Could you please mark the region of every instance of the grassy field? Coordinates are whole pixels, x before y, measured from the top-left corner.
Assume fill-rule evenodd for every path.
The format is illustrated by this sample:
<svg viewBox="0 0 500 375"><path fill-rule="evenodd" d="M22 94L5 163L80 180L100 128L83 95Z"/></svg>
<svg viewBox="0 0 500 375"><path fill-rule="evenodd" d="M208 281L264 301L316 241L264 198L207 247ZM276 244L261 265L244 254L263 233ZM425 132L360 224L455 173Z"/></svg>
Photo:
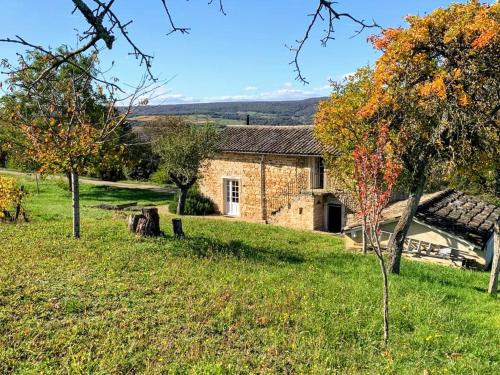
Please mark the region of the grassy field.
<svg viewBox="0 0 500 375"><path fill-rule="evenodd" d="M263 373L422 374L426 369L432 374L500 374L500 300L486 296L487 274L403 261L401 276L390 278L391 306L391 342L387 350L381 347L381 307L380 278L375 257L344 251L341 239L323 234L294 231L276 227L207 218L183 218L187 240L172 239L169 216L161 216L165 239L139 239L127 233L125 215L89 208L96 202L139 201L143 203L165 204L172 197L145 192L82 186L82 240L71 239L70 197L60 183L44 182L40 195L32 194L27 205L32 223L0 226L0 373L154 373Z"/></svg>

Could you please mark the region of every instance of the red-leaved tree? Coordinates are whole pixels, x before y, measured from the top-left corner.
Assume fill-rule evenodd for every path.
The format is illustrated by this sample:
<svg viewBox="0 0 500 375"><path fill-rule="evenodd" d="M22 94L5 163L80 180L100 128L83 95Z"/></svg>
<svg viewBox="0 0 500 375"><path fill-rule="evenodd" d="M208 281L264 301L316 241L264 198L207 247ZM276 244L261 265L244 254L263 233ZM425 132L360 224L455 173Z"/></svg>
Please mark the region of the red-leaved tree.
<svg viewBox="0 0 500 375"><path fill-rule="evenodd" d="M383 280L383 304L384 326L384 343L387 344L389 337L389 295L387 269L380 242L380 224L383 210L388 203L401 168L395 157L394 151L389 136L388 127L382 123L376 129L365 134L363 143L358 145L353 152L354 166L354 175L356 182L356 191L358 202L358 212L366 229L366 236L369 246L375 253L378 259Z"/></svg>

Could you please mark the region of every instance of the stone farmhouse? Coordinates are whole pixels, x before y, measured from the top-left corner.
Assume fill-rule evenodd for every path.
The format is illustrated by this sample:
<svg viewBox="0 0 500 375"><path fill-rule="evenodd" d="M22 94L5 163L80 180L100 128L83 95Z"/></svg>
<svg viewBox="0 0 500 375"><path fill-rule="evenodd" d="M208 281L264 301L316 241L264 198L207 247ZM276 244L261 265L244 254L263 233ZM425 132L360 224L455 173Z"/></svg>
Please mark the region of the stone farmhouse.
<svg viewBox="0 0 500 375"><path fill-rule="evenodd" d="M352 194L338 186L330 173L325 169L322 156L326 152L335 152L335 149L323 149L313 136L313 126L250 126L228 126L222 131L220 151L204 168L203 177L200 183L200 191L214 201L219 212L224 215L238 217L246 220L281 225L298 229L318 230L336 233L340 233L346 222L347 217L354 210Z"/></svg>
<svg viewBox="0 0 500 375"><path fill-rule="evenodd" d="M354 214L356 209L355 198L335 177L335 171L326 170L322 157L326 152L335 154L335 148L325 149L314 139L313 126L261 126L240 125L226 127L222 130L219 152L204 167L199 185L201 193L213 200L219 213L231 217L237 217L244 220L285 226L297 229L314 230L344 234L349 247L359 247L362 241L361 228ZM500 216L500 207L486 204L479 199L451 190L424 195L408 234L405 252L411 257L458 265L477 265L488 268L492 253L492 225ZM382 243L387 244L406 203L401 195L396 194L384 213L384 221L382 225Z"/></svg>

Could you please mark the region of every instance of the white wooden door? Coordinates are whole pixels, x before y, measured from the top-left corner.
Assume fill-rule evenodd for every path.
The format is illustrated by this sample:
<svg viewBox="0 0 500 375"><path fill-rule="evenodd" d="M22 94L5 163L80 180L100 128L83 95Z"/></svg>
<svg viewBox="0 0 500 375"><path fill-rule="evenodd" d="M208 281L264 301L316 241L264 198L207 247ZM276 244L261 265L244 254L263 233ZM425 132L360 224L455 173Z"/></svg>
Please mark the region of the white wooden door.
<svg viewBox="0 0 500 375"><path fill-rule="evenodd" d="M239 181L234 179L225 179L225 196L226 210L225 214L232 216L239 216L240 212L239 203L239 193L240 195L239 186Z"/></svg>

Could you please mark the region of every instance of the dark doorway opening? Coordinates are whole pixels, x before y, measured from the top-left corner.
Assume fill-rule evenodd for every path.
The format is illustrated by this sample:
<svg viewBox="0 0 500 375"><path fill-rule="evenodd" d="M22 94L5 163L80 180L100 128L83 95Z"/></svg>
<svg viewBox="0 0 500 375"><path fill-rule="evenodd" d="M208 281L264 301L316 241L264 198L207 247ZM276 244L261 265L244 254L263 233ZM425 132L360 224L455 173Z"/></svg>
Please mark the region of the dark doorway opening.
<svg viewBox="0 0 500 375"><path fill-rule="evenodd" d="M336 233L340 233L342 229L342 209L341 205L335 204L328 204L327 207L327 231L329 232Z"/></svg>

